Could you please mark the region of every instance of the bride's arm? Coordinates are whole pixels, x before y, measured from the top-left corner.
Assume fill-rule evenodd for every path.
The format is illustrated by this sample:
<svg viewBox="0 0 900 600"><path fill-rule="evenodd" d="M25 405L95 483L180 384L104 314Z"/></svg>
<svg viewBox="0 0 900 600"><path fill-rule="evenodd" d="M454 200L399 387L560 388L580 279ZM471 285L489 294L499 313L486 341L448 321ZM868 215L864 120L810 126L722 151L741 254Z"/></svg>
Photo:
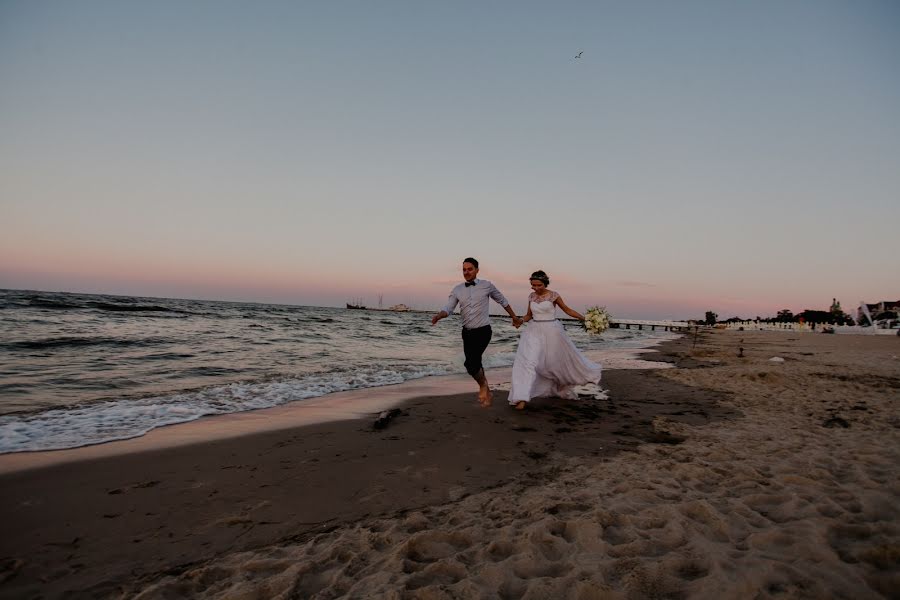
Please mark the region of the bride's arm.
<svg viewBox="0 0 900 600"><path fill-rule="evenodd" d="M584 320L584 316L567 306L563 300L561 296L557 296L556 305L564 312L568 315L574 318L582 321Z"/></svg>
<svg viewBox="0 0 900 600"><path fill-rule="evenodd" d="M527 305L528 307L526 313L523 317L523 323L526 322L530 321L533 317L531 309L531 296L529 296L527 300Z"/></svg>

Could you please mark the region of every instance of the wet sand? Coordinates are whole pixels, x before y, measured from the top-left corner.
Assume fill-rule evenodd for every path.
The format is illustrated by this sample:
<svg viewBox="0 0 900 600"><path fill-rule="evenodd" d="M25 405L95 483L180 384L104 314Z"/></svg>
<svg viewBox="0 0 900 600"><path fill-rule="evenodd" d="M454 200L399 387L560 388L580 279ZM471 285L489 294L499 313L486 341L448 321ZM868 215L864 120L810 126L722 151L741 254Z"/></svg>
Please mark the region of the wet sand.
<svg viewBox="0 0 900 600"><path fill-rule="evenodd" d="M609 399L541 400L522 413L510 410L500 390L491 409L478 407L473 394L424 396L406 402L384 430L371 427L376 415L186 445L81 460L1 474L0 597L144 597L625 598L890 597L899 588L900 422L896 404L900 387L900 344L895 339L751 332L711 332L665 344L651 359L675 362L681 369L604 372Z"/></svg>

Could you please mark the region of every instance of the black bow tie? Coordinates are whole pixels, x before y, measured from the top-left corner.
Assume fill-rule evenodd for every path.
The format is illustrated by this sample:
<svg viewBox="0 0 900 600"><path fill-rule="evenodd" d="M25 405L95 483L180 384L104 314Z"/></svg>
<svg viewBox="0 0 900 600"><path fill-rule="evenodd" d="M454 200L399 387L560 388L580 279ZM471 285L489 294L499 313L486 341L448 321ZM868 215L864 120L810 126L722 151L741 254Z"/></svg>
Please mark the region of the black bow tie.
<svg viewBox="0 0 900 600"><path fill-rule="evenodd" d="M471 286L475 286L476 285L476 281L468 282L469 281L465 282L465 286L467 287Z"/></svg>

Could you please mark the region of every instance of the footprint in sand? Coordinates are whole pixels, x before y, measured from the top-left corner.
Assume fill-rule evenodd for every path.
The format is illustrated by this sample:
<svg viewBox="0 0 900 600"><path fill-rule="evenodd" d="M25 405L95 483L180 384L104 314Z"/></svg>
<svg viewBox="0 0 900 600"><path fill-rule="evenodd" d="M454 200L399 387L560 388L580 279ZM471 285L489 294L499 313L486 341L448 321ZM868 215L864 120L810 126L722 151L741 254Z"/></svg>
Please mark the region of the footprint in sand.
<svg viewBox="0 0 900 600"><path fill-rule="evenodd" d="M523 579L550 578L556 578L564 576L575 567L571 564L560 562L537 563L532 559L518 561L513 567L513 573L518 577Z"/></svg>
<svg viewBox="0 0 900 600"><path fill-rule="evenodd" d="M428 565L423 571L413 574L407 581L405 586L407 590L415 590L424 587L434 585L452 585L467 577L468 571L464 565L456 561L450 560L444 560Z"/></svg>
<svg viewBox="0 0 900 600"><path fill-rule="evenodd" d="M490 559L495 562L500 562L513 555L519 552L518 546L508 541L501 540L492 542L487 546L487 554Z"/></svg>
<svg viewBox="0 0 900 600"><path fill-rule="evenodd" d="M417 562L431 562L452 556L471 545L471 540L462 533L448 533L436 531L426 531L415 535L408 541L403 550L404 557Z"/></svg>
<svg viewBox="0 0 900 600"><path fill-rule="evenodd" d="M695 560L687 560L676 568L675 573L679 578L687 581L691 581L705 577L709 574L709 566Z"/></svg>

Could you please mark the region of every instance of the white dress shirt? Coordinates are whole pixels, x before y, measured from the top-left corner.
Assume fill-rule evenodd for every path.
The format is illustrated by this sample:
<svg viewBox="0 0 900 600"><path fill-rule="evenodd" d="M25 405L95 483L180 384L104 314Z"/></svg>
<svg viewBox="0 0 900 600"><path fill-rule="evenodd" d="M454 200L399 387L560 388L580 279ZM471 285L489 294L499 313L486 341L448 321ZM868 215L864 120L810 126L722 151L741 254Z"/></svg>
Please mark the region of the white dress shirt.
<svg viewBox="0 0 900 600"><path fill-rule="evenodd" d="M467 329L473 329L485 326L490 324L489 307L489 299L492 299L505 308L510 304L503 295L490 281L482 279L474 279L475 286L466 286L464 282L455 286L449 296L448 302L442 310L450 316L459 303L463 327Z"/></svg>

